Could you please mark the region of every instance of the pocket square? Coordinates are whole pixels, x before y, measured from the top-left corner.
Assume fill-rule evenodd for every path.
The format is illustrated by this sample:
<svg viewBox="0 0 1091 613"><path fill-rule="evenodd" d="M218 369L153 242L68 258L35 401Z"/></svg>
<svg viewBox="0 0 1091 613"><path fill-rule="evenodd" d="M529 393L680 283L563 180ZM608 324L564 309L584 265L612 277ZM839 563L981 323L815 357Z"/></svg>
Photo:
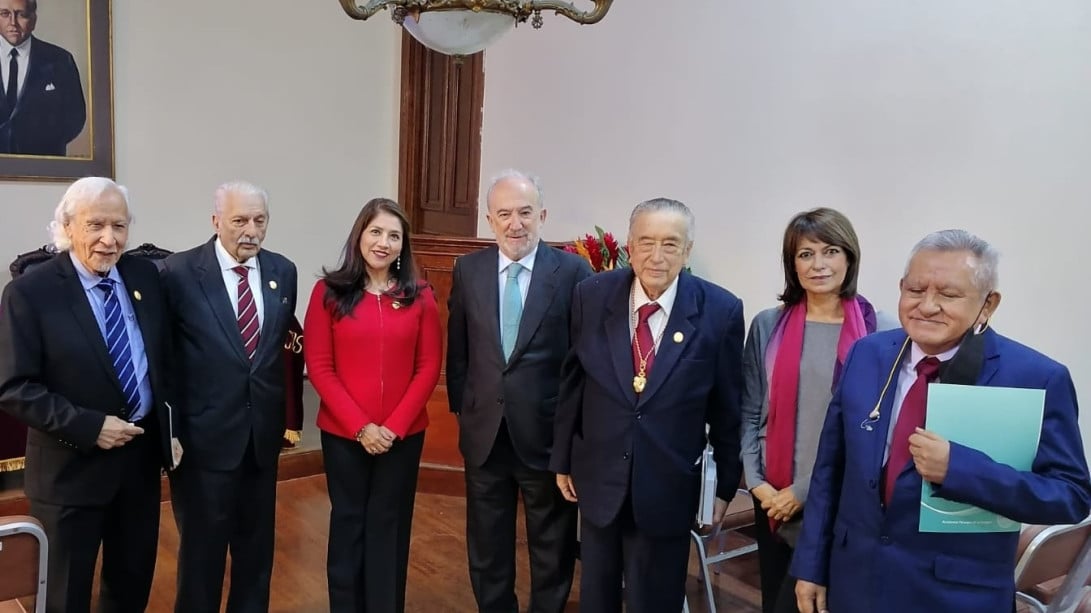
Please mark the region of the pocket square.
<svg viewBox="0 0 1091 613"><path fill-rule="evenodd" d="M48 83L45 88L45 91L53 91L57 89L53 83Z"/></svg>

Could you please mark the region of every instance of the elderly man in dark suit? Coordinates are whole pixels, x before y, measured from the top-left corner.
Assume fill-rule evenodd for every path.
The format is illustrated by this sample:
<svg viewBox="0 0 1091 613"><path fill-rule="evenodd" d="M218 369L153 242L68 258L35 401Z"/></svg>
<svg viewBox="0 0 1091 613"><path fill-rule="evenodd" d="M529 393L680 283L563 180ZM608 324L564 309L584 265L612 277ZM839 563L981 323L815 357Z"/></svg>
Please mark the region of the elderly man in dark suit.
<svg viewBox="0 0 1091 613"><path fill-rule="evenodd" d="M720 522L740 480L740 407L742 380L743 310L741 301L728 291L683 271L693 244L693 215L683 203L667 199L654 199L636 206L630 218L628 245L632 268L599 274L578 284L573 298L571 334L573 347L564 365L551 464L558 486L568 500L579 501L582 518L580 609L589 613L621 613L623 577L629 613L662 613L682 609L689 550L689 531L696 517L701 481L701 458L708 439L713 446L718 482L713 521Z"/></svg>
<svg viewBox="0 0 1091 613"><path fill-rule="evenodd" d="M32 36L37 20L37 0L0 0L0 110L0 154L44 155L65 156L67 146L83 129L86 119L86 104L78 70L72 55L62 48Z"/></svg>
<svg viewBox="0 0 1091 613"><path fill-rule="evenodd" d="M156 560L159 520L161 467L174 467L181 449L171 450L171 411L166 399L168 347L166 306L158 273L152 263L122 255L131 221L126 190L106 178L83 178L71 185L57 208L52 226L59 254L8 284L0 302L0 409L30 426L26 452L26 487L31 513L43 523L49 540L47 612L89 611L96 558L102 548L100 606L103 611L142 612L147 604Z"/></svg>
<svg viewBox="0 0 1091 613"><path fill-rule="evenodd" d="M465 459L467 495L467 544L472 587L480 611L514 613L519 610L515 592L515 537L517 496L522 492L531 562L531 591L529 609L532 613L558 613L565 608L574 572L576 508L560 496L548 467L553 441L553 418L556 407L561 363L569 347L569 312L573 286L592 273L586 260L540 242L539 230L546 217L538 179L517 171L507 171L494 180L487 194L487 217L498 245L458 258L454 268L448 320L447 386L451 411L459 415L460 449Z"/></svg>
<svg viewBox="0 0 1091 613"><path fill-rule="evenodd" d="M235 182L218 187L212 221L217 234L204 245L167 257L163 272L173 319L180 438L190 449L192 461L172 475L172 497L180 538L177 613L219 612L228 549L232 558L227 612L267 612L274 548L274 523L277 464L285 426L284 344L296 304L297 274L294 264L281 255L262 249L269 217L266 192L251 183Z"/></svg>

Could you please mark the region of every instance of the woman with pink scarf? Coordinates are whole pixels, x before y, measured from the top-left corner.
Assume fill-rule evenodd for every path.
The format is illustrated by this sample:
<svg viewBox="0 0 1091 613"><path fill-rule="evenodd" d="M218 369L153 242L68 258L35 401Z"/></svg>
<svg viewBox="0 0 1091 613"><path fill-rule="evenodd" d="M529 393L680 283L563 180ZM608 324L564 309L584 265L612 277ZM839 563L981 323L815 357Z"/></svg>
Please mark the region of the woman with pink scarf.
<svg viewBox="0 0 1091 613"><path fill-rule="evenodd" d="M746 482L755 502L763 613L796 613L794 580L787 574L800 525L822 424L842 365L854 341L876 330L876 312L856 291L860 257L859 241L849 220L837 210L821 208L797 214L785 230L782 250L785 285L779 306L759 312L750 325L743 358L742 451Z"/></svg>

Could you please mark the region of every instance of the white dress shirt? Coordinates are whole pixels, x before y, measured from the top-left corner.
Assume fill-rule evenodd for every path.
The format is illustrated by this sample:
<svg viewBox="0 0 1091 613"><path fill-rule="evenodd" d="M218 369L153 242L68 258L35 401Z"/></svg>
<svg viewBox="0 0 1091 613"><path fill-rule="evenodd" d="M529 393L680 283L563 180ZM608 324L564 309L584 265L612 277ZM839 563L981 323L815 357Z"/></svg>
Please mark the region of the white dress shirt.
<svg viewBox="0 0 1091 613"><path fill-rule="evenodd" d="M522 303L525 309L526 301L537 251L539 245L535 245L528 255L517 261L524 269L519 274L517 280L520 290ZM514 262L501 251L498 260L498 271L499 303L498 307L499 317L498 326L504 321L503 306L507 280L507 269Z"/></svg>
<svg viewBox="0 0 1091 613"><path fill-rule="evenodd" d="M889 451L896 423L901 411L901 407L909 390L917 378L916 367L919 362L929 356L915 342L911 344L910 354L904 360L898 376L898 383L893 401L884 454L884 465L889 457ZM942 363L951 359L958 350L958 345L956 347L935 356Z"/></svg>
<svg viewBox="0 0 1091 613"><path fill-rule="evenodd" d="M655 341L655 350L658 351L663 333L669 319L677 293L678 277L671 284L655 302L661 307L649 317L648 323L652 336ZM645 304L652 302L646 294L638 279L634 275L632 293L632 301L629 320L630 341L635 335L635 327L638 320L638 309Z"/></svg>
<svg viewBox="0 0 1091 613"><path fill-rule="evenodd" d="M240 265L248 267L248 281L257 311L260 332L264 322L263 292L259 262L256 256L241 264L225 250L218 237L215 241L216 255L222 272L222 276L232 307L237 319L238 315L238 289L239 275L232 269Z"/></svg>
<svg viewBox="0 0 1091 613"><path fill-rule="evenodd" d="M17 59L18 69L18 83L19 95L24 90L29 64L33 37L28 37L25 41L15 48L20 53ZM9 80L8 72L11 55L12 45L0 36L0 85L0 97L6 93Z"/></svg>

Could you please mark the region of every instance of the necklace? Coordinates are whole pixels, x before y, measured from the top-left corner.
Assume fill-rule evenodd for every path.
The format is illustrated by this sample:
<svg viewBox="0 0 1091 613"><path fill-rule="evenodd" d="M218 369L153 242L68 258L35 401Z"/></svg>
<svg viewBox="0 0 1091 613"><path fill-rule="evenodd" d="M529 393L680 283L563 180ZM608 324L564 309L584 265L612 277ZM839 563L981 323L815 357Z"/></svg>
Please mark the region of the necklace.
<svg viewBox="0 0 1091 613"><path fill-rule="evenodd" d="M635 283L630 293L630 310L634 331L634 343L638 359L638 368L637 372L633 378L633 389L638 394L643 392L647 383L647 361L651 354L655 351L655 347L659 344L667 326L665 321L653 344L646 353L641 349L639 339L638 329L637 310L635 307Z"/></svg>

